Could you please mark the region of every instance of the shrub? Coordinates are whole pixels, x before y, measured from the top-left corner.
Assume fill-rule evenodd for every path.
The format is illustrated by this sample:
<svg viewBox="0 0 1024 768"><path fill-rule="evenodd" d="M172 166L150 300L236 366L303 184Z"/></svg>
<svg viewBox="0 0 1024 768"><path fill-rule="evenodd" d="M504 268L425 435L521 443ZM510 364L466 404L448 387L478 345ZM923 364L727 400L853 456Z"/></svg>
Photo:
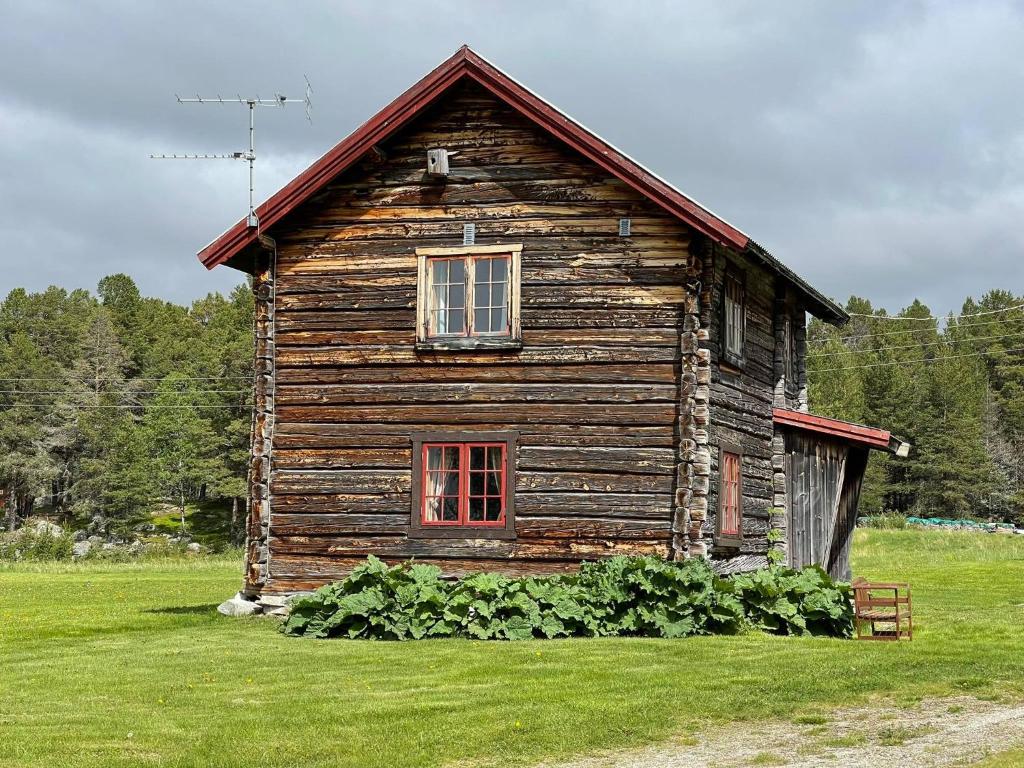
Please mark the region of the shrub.
<svg viewBox="0 0 1024 768"><path fill-rule="evenodd" d="M768 575L749 582L720 579L703 559L671 563L656 557L616 557L581 565L578 573L545 577L511 578L491 573L477 573L457 581L442 580L438 567L411 562L391 567L371 556L344 580L328 584L311 595L295 600L281 630L288 635L402 640L430 637L461 637L511 640L576 636L593 637L619 635L662 637L733 633L750 626L783 633L850 634L848 593L818 569L800 572L778 568L768 569Z"/></svg>
<svg viewBox="0 0 1024 768"><path fill-rule="evenodd" d="M798 571L787 568L772 567L732 577L731 582L735 593L743 605L746 617L753 626L764 631L785 635L804 634L849 637L853 630L853 616L850 605L851 590L847 584L833 581L819 566L808 566Z"/></svg>
<svg viewBox="0 0 1024 768"><path fill-rule="evenodd" d="M26 526L14 532L0 534L0 561L55 561L70 560L72 556L73 537L65 532L56 534L44 529L33 528Z"/></svg>
<svg viewBox="0 0 1024 768"><path fill-rule="evenodd" d="M907 517L902 514L894 512L888 513L884 512L880 514L868 516L861 516L858 521L858 525L862 527L878 529L906 529L908 525Z"/></svg>

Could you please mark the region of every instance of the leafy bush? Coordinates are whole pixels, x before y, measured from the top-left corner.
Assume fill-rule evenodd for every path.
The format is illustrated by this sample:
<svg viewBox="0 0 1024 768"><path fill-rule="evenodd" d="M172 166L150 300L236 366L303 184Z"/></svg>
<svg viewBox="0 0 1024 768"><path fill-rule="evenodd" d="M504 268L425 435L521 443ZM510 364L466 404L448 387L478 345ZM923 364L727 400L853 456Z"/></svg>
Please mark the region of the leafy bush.
<svg viewBox="0 0 1024 768"><path fill-rule="evenodd" d="M43 529L34 529L30 527L24 527L14 532L0 534L0 561L55 561L70 560L72 556L73 537L65 532L55 534Z"/></svg>
<svg viewBox="0 0 1024 768"><path fill-rule="evenodd" d="M853 630L853 616L850 604L850 585L833 581L824 570L816 566L809 566L797 571L792 569L773 567L731 577L732 588L743 605L746 618L756 628L768 632L787 635L804 634L849 637Z"/></svg>
<svg viewBox="0 0 1024 768"><path fill-rule="evenodd" d="M703 559L671 563L656 557L618 557L582 564L578 573L545 577L511 578L491 573L478 573L457 581L443 580L435 566L411 563L390 567L371 556L345 579L320 588L312 595L295 600L281 631L294 636L394 639L453 637L512 640L577 636L591 637L621 635L660 637L734 633L751 625L780 633L850 634L848 594L818 569L799 572L775 567L764 572L771 575L749 582L720 579Z"/></svg>

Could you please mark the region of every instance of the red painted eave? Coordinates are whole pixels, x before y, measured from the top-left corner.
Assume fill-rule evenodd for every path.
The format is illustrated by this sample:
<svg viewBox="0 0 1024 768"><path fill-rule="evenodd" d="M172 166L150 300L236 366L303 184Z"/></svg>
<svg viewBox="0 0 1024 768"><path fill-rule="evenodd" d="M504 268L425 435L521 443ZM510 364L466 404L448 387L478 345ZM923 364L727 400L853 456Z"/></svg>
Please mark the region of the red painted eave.
<svg viewBox="0 0 1024 768"><path fill-rule="evenodd" d="M747 235L718 217L661 179L506 75L465 45L453 55L320 158L256 209L261 231L265 231L314 194L337 175L353 165L374 146L404 126L441 94L465 76L472 79L542 128L680 219L717 242L742 250L751 242ZM199 260L209 269L228 261L257 240L257 231L243 219L198 253Z"/></svg>
<svg viewBox="0 0 1024 768"><path fill-rule="evenodd" d="M774 423L778 426L788 427L831 437L840 441L894 453L900 456L907 456L911 445L895 437L886 430L824 417L790 409L774 408L773 413Z"/></svg>

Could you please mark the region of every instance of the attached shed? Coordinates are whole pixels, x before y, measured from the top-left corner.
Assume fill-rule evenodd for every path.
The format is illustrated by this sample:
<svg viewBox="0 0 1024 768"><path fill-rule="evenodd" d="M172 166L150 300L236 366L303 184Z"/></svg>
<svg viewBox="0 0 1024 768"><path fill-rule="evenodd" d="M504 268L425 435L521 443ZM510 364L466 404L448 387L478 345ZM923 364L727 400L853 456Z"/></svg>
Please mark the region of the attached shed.
<svg viewBox="0 0 1024 768"><path fill-rule="evenodd" d="M835 578L850 579L849 555L853 531L856 524L858 500L870 450L885 451L905 458L911 445L892 436L888 431L777 407L773 412L775 424L782 432L785 440L786 512L786 527L788 531L788 564L797 568L810 564L820 564Z"/></svg>
<svg viewBox="0 0 1024 768"><path fill-rule="evenodd" d="M847 314L743 233L585 128L465 46L257 208L258 227L243 219L198 254L208 269L224 265L252 274L256 308L256 383L245 591L258 596L309 589L342 576L370 553L392 562L415 557L456 575L482 569L518 574L575 569L581 560L623 554L712 558L724 571L763 563L770 546L804 523L786 526L787 449L772 408L806 411L806 315L841 325ZM829 552L800 540L801 561Z"/></svg>

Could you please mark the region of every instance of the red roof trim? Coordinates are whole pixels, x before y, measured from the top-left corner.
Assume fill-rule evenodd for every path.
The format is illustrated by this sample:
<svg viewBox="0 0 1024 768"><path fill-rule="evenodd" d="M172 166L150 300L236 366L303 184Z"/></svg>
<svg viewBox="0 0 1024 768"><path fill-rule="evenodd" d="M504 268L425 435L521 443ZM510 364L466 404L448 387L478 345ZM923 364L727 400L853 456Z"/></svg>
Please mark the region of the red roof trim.
<svg viewBox="0 0 1024 768"><path fill-rule="evenodd" d="M503 73L464 45L455 54L410 88L257 208L260 229L266 230L315 193L339 173L351 166L376 144L402 127L438 96L464 76L470 77L538 125L694 228L717 241L743 250L750 239L735 227L720 219ZM197 254L208 270L227 261L257 239L257 232L243 219Z"/></svg>
<svg viewBox="0 0 1024 768"><path fill-rule="evenodd" d="M844 441L879 449L889 450L892 436L889 431L788 409L774 408L773 419L775 424L831 436Z"/></svg>

